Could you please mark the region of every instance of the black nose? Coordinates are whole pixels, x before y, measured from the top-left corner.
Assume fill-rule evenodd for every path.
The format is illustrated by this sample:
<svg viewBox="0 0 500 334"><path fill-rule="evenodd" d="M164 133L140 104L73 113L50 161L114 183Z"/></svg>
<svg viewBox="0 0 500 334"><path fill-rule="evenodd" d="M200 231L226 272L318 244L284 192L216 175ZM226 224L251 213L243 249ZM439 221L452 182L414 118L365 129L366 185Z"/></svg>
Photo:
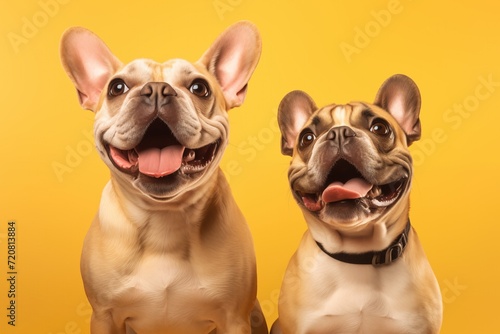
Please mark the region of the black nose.
<svg viewBox="0 0 500 334"><path fill-rule="evenodd" d="M356 137L356 134L350 127L346 126L338 126L331 129L330 130L327 136L327 139L330 140L335 141L341 144L347 140L347 139L352 137Z"/></svg>
<svg viewBox="0 0 500 334"><path fill-rule="evenodd" d="M149 104L154 105L158 108L164 105L169 103L172 96L177 96L175 89L166 82L150 82L145 84L141 90L140 95L144 97L146 102Z"/></svg>

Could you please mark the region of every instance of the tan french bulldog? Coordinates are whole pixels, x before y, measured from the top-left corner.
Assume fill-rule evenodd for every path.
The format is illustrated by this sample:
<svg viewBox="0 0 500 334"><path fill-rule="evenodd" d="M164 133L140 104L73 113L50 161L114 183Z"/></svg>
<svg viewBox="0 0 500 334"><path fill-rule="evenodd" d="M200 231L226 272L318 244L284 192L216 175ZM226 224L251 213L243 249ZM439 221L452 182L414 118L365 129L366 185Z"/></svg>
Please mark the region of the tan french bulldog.
<svg viewBox="0 0 500 334"><path fill-rule="evenodd" d="M247 22L241 22L227 28L195 64L178 58L161 63L146 59L139 59L123 65L96 35L82 28L73 28L64 33L61 44L61 57L64 68L76 87L82 107L95 111L95 141L99 154L111 172L111 179L104 189L99 210L85 239L81 262L81 270L86 293L92 306L91 334L226 333L267 333L267 327L256 298L256 265L252 238L245 220L233 198L228 184L218 165L228 141L228 110L243 104L248 82L258 62L261 51L261 38L255 26Z"/></svg>
<svg viewBox="0 0 500 334"><path fill-rule="evenodd" d="M417 236L409 221L409 198L412 176L412 159L407 146L420 138L421 131L419 115L421 101L418 88L411 79L403 75L395 75L387 80L380 89L373 104L355 102L344 105L333 104L318 109L312 99L304 92L294 91L285 96L280 105L278 119L282 135L282 153L293 156L288 173L292 194L302 210L308 227L298 249L290 261L283 281L279 302L279 318L270 333L300 334L365 333L377 334L426 333L439 333L442 319L442 304L439 286Z"/></svg>

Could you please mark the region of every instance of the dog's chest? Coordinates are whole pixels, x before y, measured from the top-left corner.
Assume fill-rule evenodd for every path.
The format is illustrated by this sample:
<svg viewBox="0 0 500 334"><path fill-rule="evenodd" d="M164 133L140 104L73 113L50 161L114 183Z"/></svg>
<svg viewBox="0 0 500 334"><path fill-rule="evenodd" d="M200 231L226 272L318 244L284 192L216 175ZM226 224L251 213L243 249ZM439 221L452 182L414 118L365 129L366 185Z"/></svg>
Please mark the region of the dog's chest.
<svg viewBox="0 0 500 334"><path fill-rule="evenodd" d="M122 279L121 288L115 292L114 298L119 306L115 311L122 313L128 326L149 334L149 328L153 331L159 328L175 332L196 333L208 332L214 325L212 312L222 301L224 297L211 287L217 283L215 278L203 280L190 263L182 259L156 256L148 256L141 261L134 273ZM147 323L141 319L148 319Z"/></svg>
<svg viewBox="0 0 500 334"><path fill-rule="evenodd" d="M293 333L395 333L422 333L422 329L426 326L425 320L422 316L422 306L415 290L413 276L409 268L402 260L384 267L374 267L370 265L358 265L343 263L330 258L320 251L315 244L310 244L311 247L300 248L296 255L296 261L292 261L292 265L287 273L287 277L293 277L301 282L301 287L297 293L296 281L284 279L284 289L280 298L281 314L296 325L289 328Z"/></svg>
<svg viewBox="0 0 500 334"><path fill-rule="evenodd" d="M410 275L401 264L386 268L375 268L371 266L352 265L340 263L333 265L330 260L329 266L325 263L321 268L322 273L313 276L308 284L311 288L309 295L319 297L314 298L315 307L305 307L311 313L301 318L306 319L303 324L304 328L299 333L314 332L349 333L412 333L421 331L423 324L419 314L418 298L412 292Z"/></svg>
<svg viewBox="0 0 500 334"><path fill-rule="evenodd" d="M141 233L135 236L138 241L130 247L128 260L130 264L127 270L116 276L110 273L108 274L115 279L108 282L106 291L110 294L106 304L112 305L115 316L140 333L157 333L160 328L163 332L182 333L208 333L215 325L215 319L213 309L219 307L224 299L223 291L213 288L226 279L223 275L208 275L206 271L209 267L205 264L210 261L210 253L206 252L201 255L197 247L193 247L194 242L182 224L177 224L175 220L165 225L165 219L149 217L150 226L142 229ZM108 260L108 266L118 265Z"/></svg>

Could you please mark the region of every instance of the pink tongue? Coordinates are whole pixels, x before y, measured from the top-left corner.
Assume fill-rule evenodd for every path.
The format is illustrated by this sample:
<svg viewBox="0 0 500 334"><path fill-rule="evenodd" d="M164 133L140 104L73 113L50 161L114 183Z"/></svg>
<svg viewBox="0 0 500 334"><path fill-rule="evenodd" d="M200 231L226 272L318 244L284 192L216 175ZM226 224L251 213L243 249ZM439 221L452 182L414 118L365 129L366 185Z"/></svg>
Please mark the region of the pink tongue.
<svg viewBox="0 0 500 334"><path fill-rule="evenodd" d="M324 191L322 195L322 200L327 203L335 202L344 200L361 198L365 196L372 187L373 186L363 179L359 178L354 178L343 184L340 182L334 182L329 185Z"/></svg>
<svg viewBox="0 0 500 334"><path fill-rule="evenodd" d="M138 151L139 169L141 173L152 177L159 178L171 174L176 171L181 167L184 147L179 145L172 145L162 148L148 148L144 150Z"/></svg>

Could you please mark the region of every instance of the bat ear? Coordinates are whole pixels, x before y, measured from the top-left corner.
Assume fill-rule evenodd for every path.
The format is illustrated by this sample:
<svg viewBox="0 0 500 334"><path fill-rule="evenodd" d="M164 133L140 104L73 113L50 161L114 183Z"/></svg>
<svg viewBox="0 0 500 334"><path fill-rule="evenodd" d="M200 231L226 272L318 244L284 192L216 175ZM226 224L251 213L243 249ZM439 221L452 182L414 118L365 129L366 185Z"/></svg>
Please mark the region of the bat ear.
<svg viewBox="0 0 500 334"><path fill-rule="evenodd" d="M255 25L247 21L243 21L234 24L228 28L219 36L208 50L203 55L198 62L204 66L218 81L222 89L228 109L239 106L244 102L246 94L248 82L256 67L260 58L262 46L260 35Z"/></svg>
<svg viewBox="0 0 500 334"><path fill-rule="evenodd" d="M62 37L60 47L60 54L63 67L76 88L78 93L80 103L83 108L95 111L98 106L102 90L111 76L122 66L121 62L114 56L102 40L92 32L84 28L79 27L75 27L67 30Z"/></svg>
<svg viewBox="0 0 500 334"><path fill-rule="evenodd" d="M317 108L315 103L309 95L302 91L297 90L289 93L284 97L280 103L278 110L278 123L282 135L281 142L281 150L282 154L292 156L295 143L297 136L312 114Z"/></svg>
<svg viewBox="0 0 500 334"><path fill-rule="evenodd" d="M380 88L376 96L374 104L388 111L396 120L406 134L407 142L408 146L421 137L421 125L419 117L421 102L421 97L418 87L412 79L402 74L396 74L385 81Z"/></svg>

